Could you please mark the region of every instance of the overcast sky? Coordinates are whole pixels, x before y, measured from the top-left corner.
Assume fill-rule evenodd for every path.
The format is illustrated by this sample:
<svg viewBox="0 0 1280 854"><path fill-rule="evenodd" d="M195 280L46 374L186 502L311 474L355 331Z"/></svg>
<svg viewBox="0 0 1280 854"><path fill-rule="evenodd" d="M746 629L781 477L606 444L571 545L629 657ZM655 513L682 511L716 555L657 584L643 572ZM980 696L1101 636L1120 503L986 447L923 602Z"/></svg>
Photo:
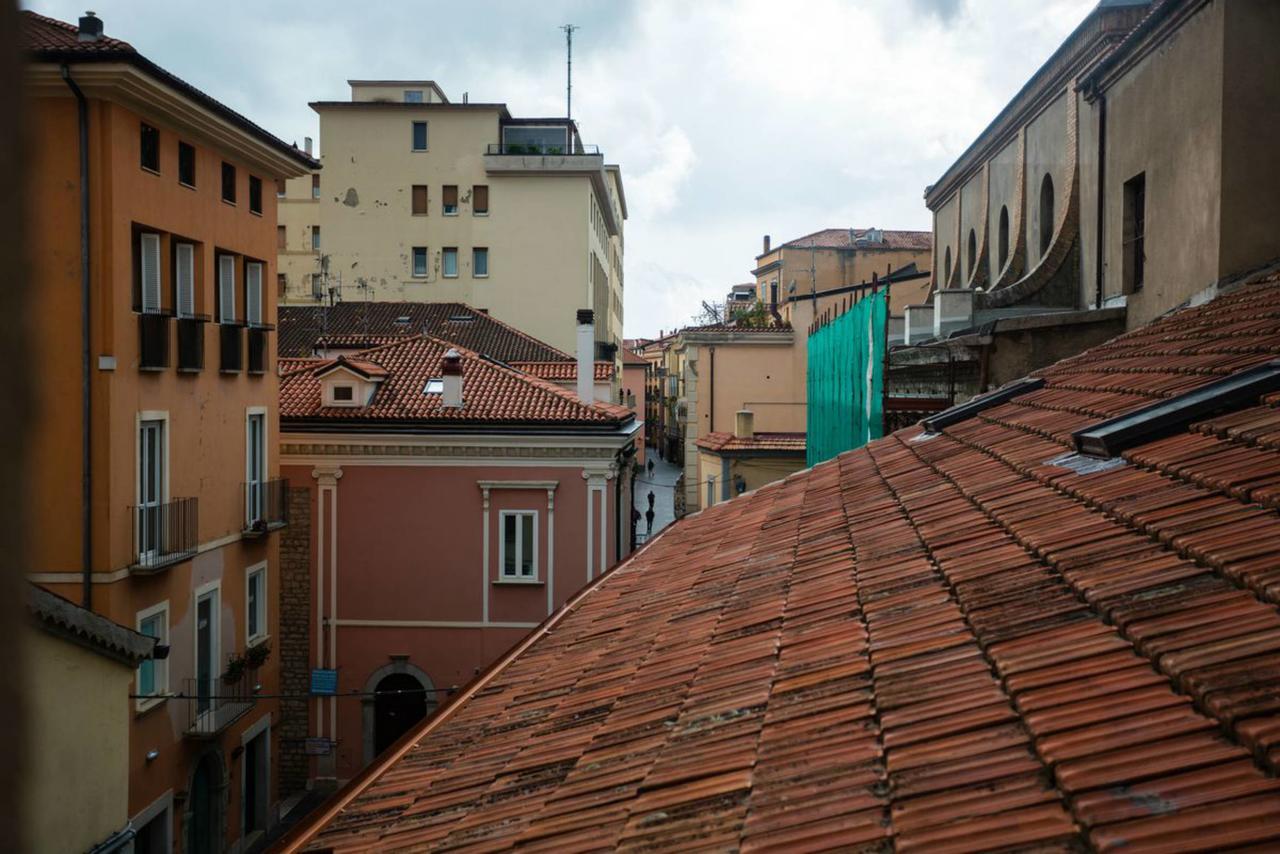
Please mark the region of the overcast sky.
<svg viewBox="0 0 1280 854"><path fill-rule="evenodd" d="M503 0L362 0L152 2L93 0L107 34L127 40L152 59L290 142L318 134L317 118L307 101L348 98L347 78L435 79L452 100L505 101L514 115L564 114L564 23L574 22L574 111L585 141L600 145L608 161L621 164L630 217L626 225L625 329L630 338L687 323L703 299L722 299L731 284L747 281L765 232L777 243L826 227L931 228L922 189L935 180L1091 9L1096 0L636 0ZM89 0L23 0L26 8L74 22Z"/></svg>

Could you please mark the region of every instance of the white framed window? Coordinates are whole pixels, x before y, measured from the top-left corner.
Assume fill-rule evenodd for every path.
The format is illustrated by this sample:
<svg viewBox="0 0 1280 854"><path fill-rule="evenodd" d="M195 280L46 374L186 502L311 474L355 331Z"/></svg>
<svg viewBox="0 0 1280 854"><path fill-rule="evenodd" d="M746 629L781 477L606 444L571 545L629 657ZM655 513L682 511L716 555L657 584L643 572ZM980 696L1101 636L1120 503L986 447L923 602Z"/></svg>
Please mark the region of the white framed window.
<svg viewBox="0 0 1280 854"><path fill-rule="evenodd" d="M268 622L268 580L267 565L265 562L248 569L246 576L246 645L254 645L269 635Z"/></svg>
<svg viewBox="0 0 1280 854"><path fill-rule="evenodd" d="M262 407L253 407L248 410L246 420L246 476L245 480L246 528L250 528L256 523L265 518L265 488L267 461L266 436L266 410Z"/></svg>
<svg viewBox="0 0 1280 854"><path fill-rule="evenodd" d="M155 412L143 412L138 415L137 501L136 530L137 560L144 565L168 552L167 534L164 517L164 505L167 500L168 477L167 440L167 413Z"/></svg>
<svg viewBox="0 0 1280 854"><path fill-rule="evenodd" d="M537 579L537 511L499 511L499 557L500 579L531 581Z"/></svg>
<svg viewBox="0 0 1280 854"><path fill-rule="evenodd" d="M140 238L139 266L140 282L140 305L142 313L158 313L161 309L161 242L160 235L156 233L141 233Z"/></svg>
<svg viewBox="0 0 1280 854"><path fill-rule="evenodd" d="M140 695L136 700L135 705L138 710L148 708L167 696L169 690L168 659L159 660L151 659L141 662L137 669L136 678L135 694ZM169 605L168 600L138 612L136 616L136 630L141 634L156 638L159 645L169 644Z"/></svg>
<svg viewBox="0 0 1280 854"><path fill-rule="evenodd" d="M405 103L423 103L423 90L403 90L403 99Z"/></svg>
<svg viewBox="0 0 1280 854"><path fill-rule="evenodd" d="M424 151L428 150L428 125L426 121L414 121L412 124L412 151Z"/></svg>
<svg viewBox="0 0 1280 854"><path fill-rule="evenodd" d="M335 385L333 388L333 399L335 403L350 403L354 402L354 387L351 385Z"/></svg>
<svg viewBox="0 0 1280 854"><path fill-rule="evenodd" d="M427 247L423 246L416 246L412 248L412 273L413 277L425 277L428 273L428 260Z"/></svg>
<svg viewBox="0 0 1280 854"><path fill-rule="evenodd" d="M456 278L458 275L458 251L456 247L450 247L442 249L442 275L446 278Z"/></svg>
<svg viewBox="0 0 1280 854"><path fill-rule="evenodd" d="M473 276L479 278L486 278L489 274L489 262L488 249L481 247L473 248Z"/></svg>
<svg viewBox="0 0 1280 854"><path fill-rule="evenodd" d="M321 247L321 227L318 225L313 225L311 230L312 246L312 250L319 251Z"/></svg>
<svg viewBox="0 0 1280 854"><path fill-rule="evenodd" d="M223 254L218 257L218 265L219 323L236 323L236 258L231 255Z"/></svg>
<svg viewBox="0 0 1280 854"><path fill-rule="evenodd" d="M196 700L197 712L200 717L196 725L201 730L206 727L212 728L215 724L210 713L216 711L220 689L220 646L221 611L220 606L220 582L213 581L194 590L194 666L196 685Z"/></svg>
<svg viewBox="0 0 1280 854"><path fill-rule="evenodd" d="M246 312L246 321L251 325L260 325L262 321L262 294L263 264L259 262L247 262L245 266Z"/></svg>
<svg viewBox="0 0 1280 854"><path fill-rule="evenodd" d="M195 285L194 244L179 242L175 244L175 301L176 313L179 318L190 318L195 316Z"/></svg>

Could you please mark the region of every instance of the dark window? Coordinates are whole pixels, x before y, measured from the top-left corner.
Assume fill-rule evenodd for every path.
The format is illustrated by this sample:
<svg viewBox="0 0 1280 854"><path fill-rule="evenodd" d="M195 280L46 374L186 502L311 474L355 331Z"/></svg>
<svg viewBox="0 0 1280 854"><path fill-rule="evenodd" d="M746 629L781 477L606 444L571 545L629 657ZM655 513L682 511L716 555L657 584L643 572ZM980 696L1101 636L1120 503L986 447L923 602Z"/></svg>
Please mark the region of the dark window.
<svg viewBox="0 0 1280 854"><path fill-rule="evenodd" d="M1039 240L1041 257L1047 252L1051 244L1054 230L1054 188L1051 176L1047 174L1043 177L1040 193L1040 205Z"/></svg>
<svg viewBox="0 0 1280 854"><path fill-rule="evenodd" d="M999 268L1002 272L1008 260L1009 248L1009 218L1007 206L1002 206L1000 214L998 230L998 248Z"/></svg>
<svg viewBox="0 0 1280 854"><path fill-rule="evenodd" d="M319 225L312 226L312 249L318 251L321 247L321 230Z"/></svg>
<svg viewBox="0 0 1280 854"><path fill-rule="evenodd" d="M340 385L333 388L333 397L335 401L344 402L350 402L354 400L353 391L353 387L348 385Z"/></svg>
<svg viewBox="0 0 1280 854"><path fill-rule="evenodd" d="M222 166L222 199L233 204L236 202L236 167L223 161Z"/></svg>
<svg viewBox="0 0 1280 854"><path fill-rule="evenodd" d="M251 213L262 214L262 183L260 178L251 175L249 178L249 208Z"/></svg>
<svg viewBox="0 0 1280 854"><path fill-rule="evenodd" d="M426 247L412 247L412 275L415 277L425 277L428 272L428 256Z"/></svg>
<svg viewBox="0 0 1280 854"><path fill-rule="evenodd" d="M426 151L428 146L427 122L423 121L416 121L412 123L412 149L415 151Z"/></svg>
<svg viewBox="0 0 1280 854"><path fill-rule="evenodd" d="M951 249L948 247L945 252L944 273L944 278L942 287L947 287L950 281L952 264L951 259Z"/></svg>
<svg viewBox="0 0 1280 854"><path fill-rule="evenodd" d="M192 187L196 187L196 152L194 146L183 142L178 142L178 170L180 183Z"/></svg>
<svg viewBox="0 0 1280 854"><path fill-rule="evenodd" d="M287 277L285 273L277 273L277 291L278 297L282 298L285 296L287 288Z"/></svg>
<svg viewBox="0 0 1280 854"><path fill-rule="evenodd" d="M142 168L156 172L160 171L160 146L159 131L155 128L144 123L140 127L140 146L141 152L140 161Z"/></svg>
<svg viewBox="0 0 1280 854"><path fill-rule="evenodd" d="M320 198L320 174L312 174L312 196L315 200Z"/></svg>
<svg viewBox="0 0 1280 854"><path fill-rule="evenodd" d="M473 215L487 215L489 211L489 189L488 185L475 185L473 188Z"/></svg>
<svg viewBox="0 0 1280 854"><path fill-rule="evenodd" d="M285 250L287 247L287 230L285 225L277 225L277 250Z"/></svg>
<svg viewBox="0 0 1280 854"><path fill-rule="evenodd" d="M968 241L968 272L969 278L973 277L977 262L977 247L976 234L975 230L971 229Z"/></svg>
<svg viewBox="0 0 1280 854"><path fill-rule="evenodd" d="M413 215L427 215L429 207L428 200L428 187L425 185L412 185L412 191L411 210Z"/></svg>
<svg viewBox="0 0 1280 854"><path fill-rule="evenodd" d="M1133 293L1141 290L1144 282L1145 266L1145 172L1124 183L1123 233L1124 252L1123 257L1123 281L1125 293Z"/></svg>
<svg viewBox="0 0 1280 854"><path fill-rule="evenodd" d="M457 215L458 210L458 187L455 185L444 185L442 194L443 214L447 216Z"/></svg>

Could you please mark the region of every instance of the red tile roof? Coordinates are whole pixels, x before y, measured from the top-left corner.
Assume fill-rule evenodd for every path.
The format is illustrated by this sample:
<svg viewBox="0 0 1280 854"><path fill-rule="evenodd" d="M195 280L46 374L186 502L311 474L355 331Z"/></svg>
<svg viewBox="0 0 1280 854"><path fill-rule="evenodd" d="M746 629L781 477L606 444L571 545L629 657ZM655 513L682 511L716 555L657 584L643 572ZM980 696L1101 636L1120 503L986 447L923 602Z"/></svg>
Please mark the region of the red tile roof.
<svg viewBox="0 0 1280 854"><path fill-rule="evenodd" d="M519 361L575 361L573 357L487 314L462 303L362 302L340 302L332 306L281 306L278 310L278 355L282 357L309 357L318 347L359 348L377 346L395 340L424 333L507 363Z"/></svg>
<svg viewBox="0 0 1280 854"><path fill-rule="evenodd" d="M757 432L748 438L739 438L731 432L714 432L699 438L696 443L700 448L719 453L745 453L763 451L787 451L803 455L806 450L806 433L768 432Z"/></svg>
<svg viewBox="0 0 1280 854"><path fill-rule="evenodd" d="M1045 387L924 439L916 426L681 521L582 593L316 815L322 831L310 843L345 850L409 847L674 848L824 848L948 851L991 849L1166 851L1280 847L1280 513L1280 407L1277 396L1128 452L1121 467L1080 474L1051 462L1069 450L1069 431L1271 359L1280 351L1280 275L1275 274L1041 371Z"/></svg>
<svg viewBox="0 0 1280 854"><path fill-rule="evenodd" d="M23 52L36 62L85 62L119 61L135 66L157 80L171 87L255 138L261 143L289 157L308 169L320 168L320 162L270 133L244 116L146 58L127 42L103 34L94 41L78 41L78 26L26 10L21 12L20 37Z"/></svg>
<svg viewBox="0 0 1280 854"><path fill-rule="evenodd" d="M862 241L871 229L828 228L791 240L781 246L788 248L856 248L866 250L928 250L932 248L932 231L879 230L884 241L876 243Z"/></svg>
<svg viewBox="0 0 1280 854"><path fill-rule="evenodd" d="M725 323L716 323L684 327L672 336L690 333L711 332L728 332L750 334L790 332L793 328L789 322L783 321L775 321L765 326L739 326L733 321Z"/></svg>
<svg viewBox="0 0 1280 854"><path fill-rule="evenodd" d="M443 356L455 344L426 336L417 336L364 352L353 358L299 362L300 367L282 375L280 383L280 413L283 422L383 423L396 422L469 424L618 425L634 418L630 410L612 403L583 404L574 394L550 382L497 363L471 351L459 348L463 367L463 407L444 408L440 394L423 393L428 380L440 378ZM354 365L364 374L384 376L370 404L364 407L335 407L323 405L321 376L342 362Z"/></svg>
<svg viewBox="0 0 1280 854"><path fill-rule="evenodd" d="M552 362L538 361L519 361L510 363L512 367L543 379L554 381L572 381L577 379L577 366L575 362L556 361ZM596 361L594 365L594 379L598 382L604 382L612 379L614 375L614 366L612 362Z"/></svg>
<svg viewBox="0 0 1280 854"><path fill-rule="evenodd" d="M650 363L649 361L631 350L624 350L622 357L624 366L647 367Z"/></svg>

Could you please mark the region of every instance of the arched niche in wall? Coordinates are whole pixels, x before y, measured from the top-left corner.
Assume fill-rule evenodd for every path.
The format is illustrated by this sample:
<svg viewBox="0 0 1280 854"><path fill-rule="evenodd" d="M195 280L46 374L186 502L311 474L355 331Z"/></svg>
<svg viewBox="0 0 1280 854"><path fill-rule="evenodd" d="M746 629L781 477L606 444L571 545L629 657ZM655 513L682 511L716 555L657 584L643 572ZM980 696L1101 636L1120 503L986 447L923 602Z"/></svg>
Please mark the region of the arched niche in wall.
<svg viewBox="0 0 1280 854"><path fill-rule="evenodd" d="M999 218L998 229L998 271L1002 273L1008 261L1009 253L1009 214L1007 206L1002 206Z"/></svg>
<svg viewBox="0 0 1280 854"><path fill-rule="evenodd" d="M976 230L971 229L968 236L967 257L968 264L967 269L968 278L972 279L976 270L977 262L977 245Z"/></svg>
<svg viewBox="0 0 1280 854"><path fill-rule="evenodd" d="M1051 244L1054 230L1054 187L1052 177L1046 173L1042 181L1040 190L1039 219L1039 244L1041 257L1047 252Z"/></svg>

